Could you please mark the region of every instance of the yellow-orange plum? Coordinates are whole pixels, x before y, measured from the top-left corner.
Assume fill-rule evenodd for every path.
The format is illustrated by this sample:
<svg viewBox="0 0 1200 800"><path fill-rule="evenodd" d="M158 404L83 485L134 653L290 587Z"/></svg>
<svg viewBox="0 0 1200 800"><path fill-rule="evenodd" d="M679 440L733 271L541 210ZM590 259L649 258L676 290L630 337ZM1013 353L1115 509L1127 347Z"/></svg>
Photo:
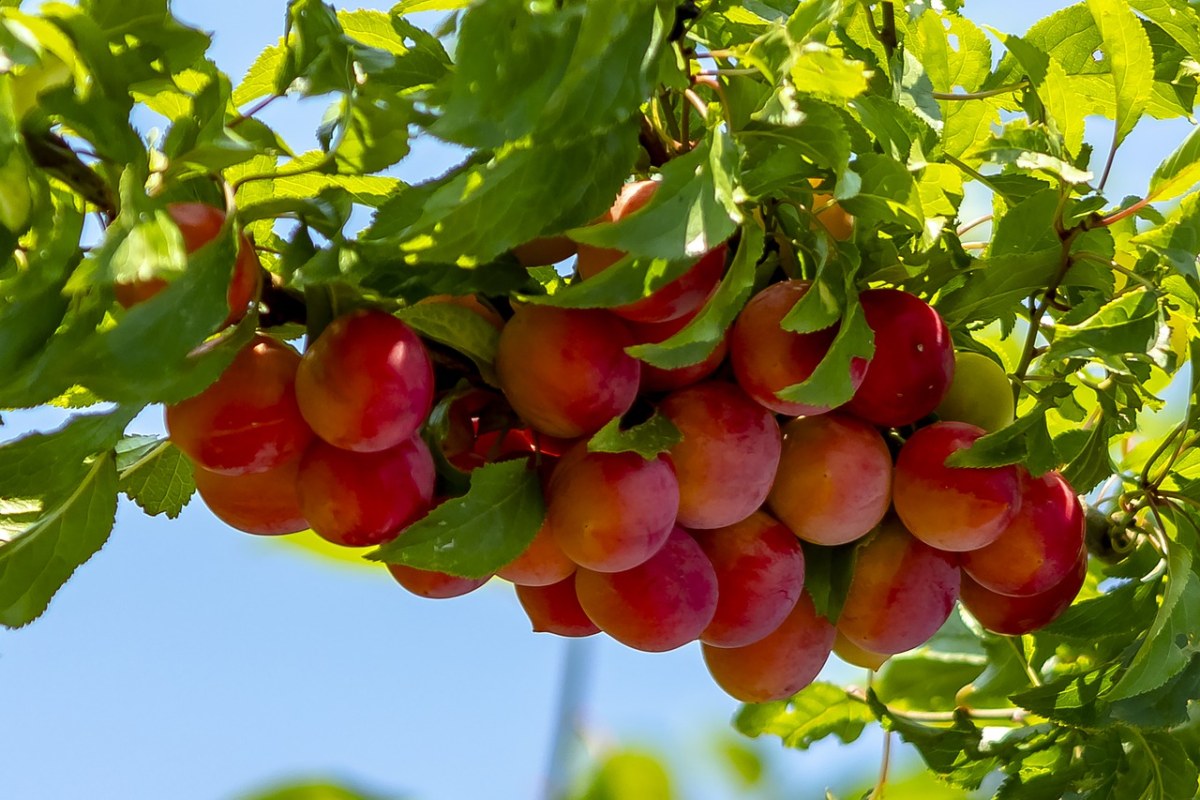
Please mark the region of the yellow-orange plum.
<svg viewBox="0 0 1200 800"><path fill-rule="evenodd" d="M779 627L760 640L742 647L724 648L701 645L706 665L715 682L728 694L741 702L758 703L784 699L797 693L813 681L827 661L834 641L834 627L816 611L809 595L804 592L791 612Z"/></svg>
<svg viewBox="0 0 1200 800"><path fill-rule="evenodd" d="M917 431L906 441L897 458L893 488L893 500L896 511L909 531L926 543L945 551L960 552L982 548L996 540L1021 508L1020 473L1015 466L980 468L947 467L944 462L951 454L968 447L985 432L981 429L964 423L939 422Z"/></svg>
<svg viewBox="0 0 1200 800"><path fill-rule="evenodd" d="M928 640L949 617L959 593L960 571L953 556L930 547L911 535L895 517L887 517L869 541L859 549L850 585L837 626L845 637L860 648L881 655L891 655L909 650Z"/></svg>
<svg viewBox="0 0 1200 800"><path fill-rule="evenodd" d="M782 458L767 502L772 512L800 538L820 545L839 545L858 539L878 525L891 504L892 460L885 442L877 430L861 420L841 413L793 419L784 428Z"/></svg>
<svg viewBox="0 0 1200 800"><path fill-rule="evenodd" d="M736 384L720 381L712 381L683 389L668 396L660 405L660 410L678 429L683 439L669 451L679 485L678 524L693 529L720 528L743 520L761 506L770 490L780 459L781 434L774 416L744 393Z"/></svg>
<svg viewBox="0 0 1200 800"><path fill-rule="evenodd" d="M624 352L635 341L621 319L602 311L562 309L532 305L519 308L501 332L495 368L502 388L512 407L535 431L555 437L573 438L593 433L613 418L627 412L636 398L640 377L640 362Z"/></svg>

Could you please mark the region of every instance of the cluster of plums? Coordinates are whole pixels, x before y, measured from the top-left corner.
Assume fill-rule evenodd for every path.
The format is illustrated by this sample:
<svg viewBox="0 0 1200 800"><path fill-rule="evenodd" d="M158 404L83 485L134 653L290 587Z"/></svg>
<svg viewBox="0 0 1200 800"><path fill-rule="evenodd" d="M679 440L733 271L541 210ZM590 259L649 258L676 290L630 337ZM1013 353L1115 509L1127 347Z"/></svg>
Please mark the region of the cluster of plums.
<svg viewBox="0 0 1200 800"><path fill-rule="evenodd" d="M725 272L726 248L720 244L688 271L635 303L602 311L517 303L507 322L476 297L456 299L501 327L495 367L500 389L438 392L426 346L403 322L381 310L359 310L334 321L301 356L284 343L259 335L203 393L166 409L170 437L194 464L197 490L216 515L236 528L263 535L310 529L331 542L355 548L391 541L439 502L434 453L463 473L497 460L524 458L541 478L547 514L526 552L496 572L512 584L535 630L576 637L603 632L631 647L657 653L700 640L708 670L725 692L748 703L788 697L811 682L834 650L847 661L872 667L927 640L947 619L958 599L985 628L1004 634L1021 634L1045 625L1072 602L1086 573L1082 509L1071 487L1055 472L1035 478L1019 467L965 468L945 466L946 459L984 434L1011 419L1011 395L1002 368L976 353L956 356L946 327L934 309L913 294L886 288L866 290L858 298L876 339L873 358L851 362L852 400L837 409L789 402L777 393L808 378L829 350L838 328L806 333L784 331L781 320L810 287L796 279L772 283L750 299L722 344L702 362L673 371L649 367L626 353L630 345L665 340L698 314ZM669 418L682 436L669 450L656 456L588 451L588 439L605 424L630 412L636 404ZM852 578L837 625L819 614L804 589L805 547L857 545ZM425 597L457 597L487 582L389 564L390 572L403 587ZM579 245L576 269L586 281L621 259L623 253ZM641 181L627 186L605 219L617 221L646 203L658 184ZM1008 410L981 416L971 402L979 380L996 382ZM564 257L559 242L534 243L516 257L539 264ZM448 405L448 423L437 437L420 435L435 402Z"/></svg>

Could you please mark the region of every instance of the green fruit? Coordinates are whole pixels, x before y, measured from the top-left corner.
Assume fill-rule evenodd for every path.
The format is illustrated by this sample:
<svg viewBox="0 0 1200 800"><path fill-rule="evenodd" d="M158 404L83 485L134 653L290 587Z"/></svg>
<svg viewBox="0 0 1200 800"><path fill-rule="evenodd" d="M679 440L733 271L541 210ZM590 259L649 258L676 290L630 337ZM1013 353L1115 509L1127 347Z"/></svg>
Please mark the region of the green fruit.
<svg viewBox="0 0 1200 800"><path fill-rule="evenodd" d="M1003 368L990 358L974 352L956 352L954 376L949 391L935 411L942 420L970 423L989 432L993 432L1010 424L1014 418L1014 403L1012 387Z"/></svg>

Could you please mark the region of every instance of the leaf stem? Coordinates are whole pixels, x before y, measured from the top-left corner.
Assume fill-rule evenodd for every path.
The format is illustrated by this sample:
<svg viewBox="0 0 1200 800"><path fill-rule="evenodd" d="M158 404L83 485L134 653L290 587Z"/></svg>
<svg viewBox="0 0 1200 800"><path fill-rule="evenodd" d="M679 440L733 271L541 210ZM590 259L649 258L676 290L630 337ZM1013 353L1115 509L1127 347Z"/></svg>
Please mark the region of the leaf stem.
<svg viewBox="0 0 1200 800"><path fill-rule="evenodd" d="M886 730L884 734L879 775L877 782L870 796L872 800L882 800L887 783L891 759L891 755L893 734L892 730Z"/></svg>
<svg viewBox="0 0 1200 800"><path fill-rule="evenodd" d="M962 93L931 92L931 96L936 100L949 101L966 101L986 98L1016 92L1028 88L1029 82L1024 80L1017 83L982 91Z"/></svg>
<svg viewBox="0 0 1200 800"><path fill-rule="evenodd" d="M246 111L240 113L227 123L226 127L231 129L235 128L247 120L252 118L266 108L271 104L283 96L275 93L261 100Z"/></svg>
<svg viewBox="0 0 1200 800"><path fill-rule="evenodd" d="M1061 234L1061 259L1059 267L1042 293L1042 297L1032 309L1030 313L1029 326L1019 363L1013 374L1018 380L1023 380L1035 355L1036 341L1043 317L1054 300L1058 289L1068 273L1073 262L1071 247L1076 237L1082 232L1082 228L1077 227ZM1014 399L1019 399L1019 385L1014 385ZM1060 223L1061 217L1056 215L1056 228Z"/></svg>
<svg viewBox="0 0 1200 800"><path fill-rule="evenodd" d="M1015 652L1022 667L1030 681L1032 686L1037 687L1043 686L1040 676L1033 669L1026 656L1022 647L1018 646L1018 640L1022 637L1011 637L1007 636L1003 637L1009 644Z"/></svg>
<svg viewBox="0 0 1200 800"><path fill-rule="evenodd" d="M1100 220L1098 226L1110 226L1127 218L1134 215L1151 203L1153 199L1153 194L1111 215Z"/></svg>
<svg viewBox="0 0 1200 800"><path fill-rule="evenodd" d="M1102 193L1108 179L1114 163L1115 157L1119 144L1119 128L1114 122L1114 128L1112 141L1100 181L1096 189L1097 193Z"/></svg>

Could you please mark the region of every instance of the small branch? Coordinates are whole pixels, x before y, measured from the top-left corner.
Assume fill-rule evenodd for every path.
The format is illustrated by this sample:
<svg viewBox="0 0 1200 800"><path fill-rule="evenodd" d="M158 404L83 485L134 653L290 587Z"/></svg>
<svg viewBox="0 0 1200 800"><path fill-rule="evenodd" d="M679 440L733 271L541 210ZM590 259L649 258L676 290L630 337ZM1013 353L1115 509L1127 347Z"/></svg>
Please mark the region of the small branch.
<svg viewBox="0 0 1200 800"><path fill-rule="evenodd" d="M730 68L726 69L706 70L696 73L696 77L736 76L761 75L760 70L749 68Z"/></svg>
<svg viewBox="0 0 1200 800"><path fill-rule="evenodd" d="M1111 171L1114 161L1118 146L1118 136L1119 130L1114 123L1114 128L1112 141L1100 181L1097 188L1097 193L1102 193Z"/></svg>
<svg viewBox="0 0 1200 800"><path fill-rule="evenodd" d="M284 288L279 277L263 269L262 274L262 291L260 302L267 308L259 317L259 326L263 328L274 327L289 323L307 324L308 308L303 298Z"/></svg>
<svg viewBox="0 0 1200 800"><path fill-rule="evenodd" d="M956 234L960 237L971 230L994 219L992 214L986 214L959 226L956 230Z"/></svg>
<svg viewBox="0 0 1200 800"><path fill-rule="evenodd" d="M724 118L729 128L732 129L732 114L731 107L727 93L724 87L717 78L710 76L693 76L691 78L693 85L702 85L712 89L717 96L722 109Z"/></svg>
<svg viewBox="0 0 1200 800"><path fill-rule="evenodd" d="M893 734L890 730L884 732L880 769L878 780L870 796L871 800L883 800L885 788L887 784L891 758L891 750Z"/></svg>
<svg viewBox="0 0 1200 800"><path fill-rule="evenodd" d="M954 711L945 712L900 710L885 705L889 714L918 722L943 723L954 723L958 715L965 715L971 719L1005 721L1016 723L1023 721L1028 713L1021 708L1003 709L972 709L961 705ZM866 704L867 700L866 694L860 689L850 688L845 690L848 697Z"/></svg>
<svg viewBox="0 0 1200 800"><path fill-rule="evenodd" d="M1027 80L989 90L965 93L954 93L932 92L931 96L937 100L948 101L966 101L986 98L1020 91L1030 86Z"/></svg>
<svg viewBox="0 0 1200 800"><path fill-rule="evenodd" d="M703 120L707 121L708 117L708 110L702 99L690 88L683 91L684 96L695 109Z"/></svg>
<svg viewBox="0 0 1200 800"><path fill-rule="evenodd" d="M49 131L35 132L23 130L22 135L26 147L34 163L66 184L102 213L105 226L117 215L118 203L110 187L104 179L85 163L63 138Z"/></svg>
<svg viewBox="0 0 1200 800"><path fill-rule="evenodd" d="M883 19L880 39L890 62L898 45L894 3L890 0L884 0L882 7Z"/></svg>
<svg viewBox="0 0 1200 800"><path fill-rule="evenodd" d="M1075 238L1083 229L1078 227L1062 234L1062 250L1060 266L1045 289L1042 298L1032 309L1030 313L1029 328L1023 348L1022 355L1014 374L1017 379L1024 379L1035 354L1036 338L1041 327L1042 319L1055 298L1058 289L1069 271L1073 261L1070 250ZM1014 385L1014 399L1018 399L1019 387ZM1056 228L1060 223L1060 217L1056 216Z"/></svg>
<svg viewBox="0 0 1200 800"><path fill-rule="evenodd" d="M244 112L240 113L227 123L226 127L231 129L235 128L247 120L253 117L269 106L269 105L282 97L282 95L274 94L263 99Z"/></svg>
<svg viewBox="0 0 1200 800"><path fill-rule="evenodd" d="M1153 196L1148 196L1146 199L1140 200L1126 208L1100 220L1097 224L1100 226L1110 226L1127 218L1134 215L1147 206L1152 202Z"/></svg>
<svg viewBox="0 0 1200 800"><path fill-rule="evenodd" d="M874 38L883 43L883 38L874 17L874 13L869 0L861 0L861 4L865 14L868 27Z"/></svg>

